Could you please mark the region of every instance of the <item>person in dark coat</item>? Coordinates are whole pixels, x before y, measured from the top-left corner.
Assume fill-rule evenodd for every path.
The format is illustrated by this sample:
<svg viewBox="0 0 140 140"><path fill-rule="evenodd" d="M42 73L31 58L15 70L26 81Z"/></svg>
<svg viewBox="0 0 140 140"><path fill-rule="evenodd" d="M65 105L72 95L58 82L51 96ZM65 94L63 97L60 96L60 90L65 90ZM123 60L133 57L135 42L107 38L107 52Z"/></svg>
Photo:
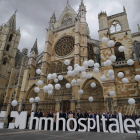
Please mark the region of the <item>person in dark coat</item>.
<svg viewBox="0 0 140 140"><path fill-rule="evenodd" d="M64 118L65 120L66 117L65 112L64 114L62 109L59 114L59 118ZM63 121L60 120L59 123L59 130L62 130L63 128Z"/></svg>
<svg viewBox="0 0 140 140"><path fill-rule="evenodd" d="M53 114L51 110L48 114L48 118L53 118ZM50 125L51 121L49 119L48 121L48 130L50 130Z"/></svg>
<svg viewBox="0 0 140 140"><path fill-rule="evenodd" d="M41 109L39 109L36 115L37 115L38 118L42 117L43 115L41 111Z"/></svg>
<svg viewBox="0 0 140 140"><path fill-rule="evenodd" d="M13 118L9 116L11 116L11 111L7 117L8 118L7 129L9 126L9 122L10 124L13 120Z"/></svg>
<svg viewBox="0 0 140 140"><path fill-rule="evenodd" d="M134 111L131 117L134 122L136 121L137 117L137 115L135 113Z"/></svg>
<svg viewBox="0 0 140 140"><path fill-rule="evenodd" d="M77 114L78 120L77 118L77 122L79 119L84 117L80 110L79 109L79 113ZM79 126L79 123L77 127L79 128L77 129L81 128L80 129L83 127Z"/></svg>

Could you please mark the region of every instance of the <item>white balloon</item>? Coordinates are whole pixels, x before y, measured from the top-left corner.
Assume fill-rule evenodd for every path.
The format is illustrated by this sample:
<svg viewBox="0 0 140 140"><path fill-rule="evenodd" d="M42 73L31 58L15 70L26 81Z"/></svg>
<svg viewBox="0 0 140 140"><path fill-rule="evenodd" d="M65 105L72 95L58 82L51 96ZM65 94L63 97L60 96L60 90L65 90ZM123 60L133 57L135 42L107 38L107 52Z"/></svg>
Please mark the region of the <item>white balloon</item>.
<svg viewBox="0 0 140 140"><path fill-rule="evenodd" d="M43 83L42 79L41 81L40 79L37 83L38 85L42 85Z"/></svg>
<svg viewBox="0 0 140 140"><path fill-rule="evenodd" d="M88 62L88 66L90 66L90 67L94 66L94 61L93 60L89 60Z"/></svg>
<svg viewBox="0 0 140 140"><path fill-rule="evenodd" d="M34 98L30 98L29 101L31 103L33 103L35 101Z"/></svg>
<svg viewBox="0 0 140 140"><path fill-rule="evenodd" d="M113 54L110 58L111 61L114 62L116 61L116 56L114 55Z"/></svg>
<svg viewBox="0 0 140 140"><path fill-rule="evenodd" d="M110 93L110 96L114 96L115 94L114 90L113 92L112 90Z"/></svg>
<svg viewBox="0 0 140 140"><path fill-rule="evenodd" d="M104 66L107 66L106 61L104 62Z"/></svg>
<svg viewBox="0 0 140 140"><path fill-rule="evenodd" d="M140 81L140 75L136 75L135 78L136 81Z"/></svg>
<svg viewBox="0 0 140 140"><path fill-rule="evenodd" d="M107 37L103 37L102 40L103 43L107 43L108 42L108 38Z"/></svg>
<svg viewBox="0 0 140 140"><path fill-rule="evenodd" d="M39 69L37 69L36 72L37 74L41 74L41 70Z"/></svg>
<svg viewBox="0 0 140 140"><path fill-rule="evenodd" d="M109 47L113 47L115 43L113 42L115 41L112 40L108 41L108 45Z"/></svg>
<svg viewBox="0 0 140 140"><path fill-rule="evenodd" d="M94 73L98 73L99 71L99 69L95 67L93 70Z"/></svg>
<svg viewBox="0 0 140 140"><path fill-rule="evenodd" d="M79 69L77 68L76 67L73 71L73 75L77 75L79 73Z"/></svg>
<svg viewBox="0 0 140 140"><path fill-rule="evenodd" d="M76 85L76 80L74 78L71 82L71 85L74 86Z"/></svg>
<svg viewBox="0 0 140 140"><path fill-rule="evenodd" d="M110 75L114 75L114 71L112 70L108 70L108 74Z"/></svg>
<svg viewBox="0 0 140 140"><path fill-rule="evenodd" d="M40 100L39 96L38 98L37 96L35 99L36 102L39 102Z"/></svg>
<svg viewBox="0 0 140 140"><path fill-rule="evenodd" d="M72 76L73 75L73 71L68 71L67 74L68 76Z"/></svg>
<svg viewBox="0 0 140 140"><path fill-rule="evenodd" d="M54 88L52 84L49 84L48 86L48 90L50 90L50 91L54 89L52 88Z"/></svg>
<svg viewBox="0 0 140 140"><path fill-rule="evenodd" d="M84 67L88 67L88 61L84 61L83 64Z"/></svg>
<svg viewBox="0 0 140 140"><path fill-rule="evenodd" d="M81 68L81 72L85 72L86 69L83 65Z"/></svg>
<svg viewBox="0 0 140 140"><path fill-rule="evenodd" d="M81 79L86 79L88 77L85 75L80 76L83 78Z"/></svg>
<svg viewBox="0 0 140 140"><path fill-rule="evenodd" d="M39 87L35 87L34 90L36 93L39 93L40 89Z"/></svg>
<svg viewBox="0 0 140 140"><path fill-rule="evenodd" d="M110 75L108 76L110 80L114 80L115 76L114 75Z"/></svg>
<svg viewBox="0 0 140 140"><path fill-rule="evenodd" d="M127 62L127 64L131 66L132 65L134 64L134 61L131 59L130 58Z"/></svg>
<svg viewBox="0 0 140 140"><path fill-rule="evenodd" d="M80 65L78 64L74 64L74 68L78 67Z"/></svg>
<svg viewBox="0 0 140 140"><path fill-rule="evenodd" d="M69 65L70 63L70 62L67 58L64 62L65 65Z"/></svg>
<svg viewBox="0 0 140 140"><path fill-rule="evenodd" d="M89 97L89 101L92 102L93 102L93 97Z"/></svg>
<svg viewBox="0 0 140 140"><path fill-rule="evenodd" d="M106 77L105 76L102 76L100 77L101 81L104 81L102 82L106 81Z"/></svg>
<svg viewBox="0 0 140 140"><path fill-rule="evenodd" d="M124 52L125 51L125 47L123 46L121 46L118 48L119 52Z"/></svg>
<svg viewBox="0 0 140 140"><path fill-rule="evenodd" d="M69 84L68 82L66 85L66 88L70 88L71 86L70 82Z"/></svg>
<svg viewBox="0 0 140 140"><path fill-rule="evenodd" d="M52 74L48 74L47 79L50 80L52 79Z"/></svg>
<svg viewBox="0 0 140 140"><path fill-rule="evenodd" d="M81 66L77 66L76 69L78 69L79 73L81 70Z"/></svg>
<svg viewBox="0 0 140 140"><path fill-rule="evenodd" d="M73 70L72 69L72 66L68 66L67 69L69 71Z"/></svg>
<svg viewBox="0 0 140 140"><path fill-rule="evenodd" d="M80 84L82 83L82 80L81 79L77 79L77 83Z"/></svg>
<svg viewBox="0 0 140 140"><path fill-rule="evenodd" d="M124 73L122 72L120 72L117 74L119 78L123 78L124 77Z"/></svg>
<svg viewBox="0 0 140 140"><path fill-rule="evenodd" d="M61 86L60 84L56 84L55 87L56 90L60 90Z"/></svg>
<svg viewBox="0 0 140 140"><path fill-rule="evenodd" d="M99 66L99 63L95 63L94 66L95 68L99 68L100 64Z"/></svg>
<svg viewBox="0 0 140 140"><path fill-rule="evenodd" d="M133 98L129 98L128 103L131 105L135 104L135 100Z"/></svg>
<svg viewBox="0 0 140 140"><path fill-rule="evenodd" d="M46 94L48 90L48 86L44 86L43 89L43 90Z"/></svg>
<svg viewBox="0 0 140 140"><path fill-rule="evenodd" d="M14 99L11 103L12 106L17 106L18 102L15 100Z"/></svg>
<svg viewBox="0 0 140 140"><path fill-rule="evenodd" d="M126 78L123 78L122 81L125 85L126 84L130 81Z"/></svg>
<svg viewBox="0 0 140 140"><path fill-rule="evenodd" d="M48 95L52 95L53 91L51 90L49 90L48 93Z"/></svg>
<svg viewBox="0 0 140 140"><path fill-rule="evenodd" d="M60 81L63 80L63 76L61 75L59 75L58 78Z"/></svg>
<svg viewBox="0 0 140 140"><path fill-rule="evenodd" d="M96 83L92 82L91 85L92 88L95 88L96 87Z"/></svg>
<svg viewBox="0 0 140 140"><path fill-rule="evenodd" d="M81 96L83 94L83 90L79 90L78 92Z"/></svg>
<svg viewBox="0 0 140 140"><path fill-rule="evenodd" d="M86 75L86 72L83 72L80 74L85 75Z"/></svg>
<svg viewBox="0 0 140 140"><path fill-rule="evenodd" d="M54 79L58 76L57 75L56 73L53 73L52 76Z"/></svg>
<svg viewBox="0 0 140 140"><path fill-rule="evenodd" d="M106 63L107 66L110 66L112 64L111 60L107 60Z"/></svg>
<svg viewBox="0 0 140 140"><path fill-rule="evenodd" d="M54 82L57 83L58 83L58 79L54 79Z"/></svg>
<svg viewBox="0 0 140 140"><path fill-rule="evenodd" d="M89 79L92 78L92 74L90 73L88 73L87 75L87 79L88 77Z"/></svg>

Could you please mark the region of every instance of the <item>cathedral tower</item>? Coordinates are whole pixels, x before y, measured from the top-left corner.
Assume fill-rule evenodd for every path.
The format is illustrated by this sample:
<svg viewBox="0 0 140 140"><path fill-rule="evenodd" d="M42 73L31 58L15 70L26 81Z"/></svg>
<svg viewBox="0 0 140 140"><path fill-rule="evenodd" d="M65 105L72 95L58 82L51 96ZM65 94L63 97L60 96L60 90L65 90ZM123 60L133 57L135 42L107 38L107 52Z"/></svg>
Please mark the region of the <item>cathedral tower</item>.
<svg viewBox="0 0 140 140"><path fill-rule="evenodd" d="M16 13L14 13L10 19L9 19L7 23L6 23L0 27L0 99L4 93L5 86L7 86L8 85L9 77L11 73L12 66L13 66L15 62L15 58L16 54L20 39L21 35L20 34L20 29L16 30Z"/></svg>

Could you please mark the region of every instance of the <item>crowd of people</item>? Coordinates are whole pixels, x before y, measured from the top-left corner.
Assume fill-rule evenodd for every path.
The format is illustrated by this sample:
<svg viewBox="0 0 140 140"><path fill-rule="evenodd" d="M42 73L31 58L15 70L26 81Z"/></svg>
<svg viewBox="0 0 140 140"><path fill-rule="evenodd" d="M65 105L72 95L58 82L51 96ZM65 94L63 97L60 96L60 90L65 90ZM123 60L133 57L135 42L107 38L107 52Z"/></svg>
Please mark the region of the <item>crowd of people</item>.
<svg viewBox="0 0 140 140"><path fill-rule="evenodd" d="M66 123L69 118L75 118L77 121L78 123L78 119L83 118L92 118L96 120L96 116L99 115L100 129L102 132L103 130L103 125L101 119L103 115L107 120L106 123L106 128L108 131L108 126L114 122L109 121L109 119L114 118L118 119L119 121L119 117L118 112L114 111L115 112L104 112L103 110L99 113L100 112L86 111L80 111L75 110L71 111L65 111L64 113L62 109L59 113L59 118L64 118L66 121ZM56 125L57 113L59 112L55 111L51 111L51 110L46 113L41 111L41 109L39 109L36 113L34 110L31 112L28 112L27 119L26 128L28 129L30 124L30 120L31 114L33 111L34 115L34 117L38 117L38 118L42 117L53 118L54 124L54 130L56 129ZM131 119L135 122L136 119L139 118L140 118L140 116L137 116L134 111L133 114L130 115L128 111L127 114L124 114L124 112L121 112L122 116L122 121L124 121L126 119ZM13 118L10 117L10 113L8 116L8 120L7 129L9 125L9 123L13 121ZM59 123L59 130L62 130L63 124L63 123L61 120ZM73 129L74 125L73 121L70 121L70 128ZM32 128L35 129L36 122L34 119ZM43 119L42 124L42 129L44 129L45 122ZM82 126L79 126L77 122L77 131L79 128L82 129ZM50 130L50 120L48 123L48 130ZM87 125L87 121L82 121L83 124ZM91 128L93 125L93 121L90 122ZM98 129L95 127L92 131L96 131ZM127 123L131 125L131 122L129 122ZM20 115L20 112L19 113ZM66 129L67 131L67 128Z"/></svg>

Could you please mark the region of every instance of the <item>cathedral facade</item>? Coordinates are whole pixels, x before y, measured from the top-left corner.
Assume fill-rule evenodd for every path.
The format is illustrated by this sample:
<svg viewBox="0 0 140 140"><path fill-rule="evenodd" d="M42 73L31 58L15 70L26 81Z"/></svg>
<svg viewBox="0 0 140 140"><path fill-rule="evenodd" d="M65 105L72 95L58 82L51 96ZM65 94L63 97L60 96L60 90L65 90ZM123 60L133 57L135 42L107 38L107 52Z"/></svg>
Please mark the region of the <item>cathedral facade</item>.
<svg viewBox="0 0 140 140"><path fill-rule="evenodd" d="M123 8L123 12L108 17L106 12L102 12L98 14L99 26L99 40L91 39L88 25L86 21L86 7L82 0L77 14L68 3L58 20L56 20L55 13L51 16L47 32L44 50L41 54L38 54L37 39L35 42L30 52L30 56L27 57L28 49L23 49L21 53L18 49L18 45L20 40L20 29L16 30L16 14L13 15L6 24L0 26L0 103L0 110L7 110L7 115L11 110L26 111L35 110L41 108L45 113L49 110L54 110L58 111L63 110L89 110L98 111L102 110L109 111L123 111L132 113L134 111L139 114L140 102L140 82L136 82L134 79L134 75L140 74L140 28L138 24L138 32L132 34L131 32L127 18L127 14L125 8ZM82 67L83 62L91 59L100 64L99 73L94 73L92 66L86 69L86 73L92 73L92 78L88 79L83 79L81 78L81 73L77 74L75 77L67 75L67 66L63 63L66 59L70 60L70 66L74 67L74 64L78 64ZM54 80L48 80L46 76L50 73L57 73L57 75L63 75L63 80L58 82L61 86L61 90L53 90L53 94L49 95L43 92L43 86L50 84L55 85ZM107 76L107 71L112 69L115 73L115 79L111 80L107 79L104 83L100 79L101 75ZM70 83L74 79L80 79L82 80L82 84L74 86L69 89L65 87L65 83ZM107 37L115 42L115 45L111 48L101 41L103 37ZM117 59L111 66L104 66L103 63L110 58L111 55L115 55ZM129 84L123 84L120 78L117 77L118 72L124 72L125 77L129 79ZM28 100L32 97L34 98L38 96L40 97L40 102L30 104ZM128 105L128 99L133 97L136 101L135 105ZM127 64L128 59L134 59L134 66L128 66ZM19 104L15 107L11 107L11 101L15 99ZM118 47L122 45L125 47L125 52L119 52ZM93 81L97 84L96 88L92 89L90 85ZM34 87L39 87L40 91L38 94L34 92ZM109 95L109 91L115 91L115 96L111 97ZM91 103L87 100L91 95L95 100ZM41 70L41 75L37 75L36 71L39 67ZM44 81L42 86L37 85L38 80ZM78 92L81 88L84 92L81 96Z"/></svg>

